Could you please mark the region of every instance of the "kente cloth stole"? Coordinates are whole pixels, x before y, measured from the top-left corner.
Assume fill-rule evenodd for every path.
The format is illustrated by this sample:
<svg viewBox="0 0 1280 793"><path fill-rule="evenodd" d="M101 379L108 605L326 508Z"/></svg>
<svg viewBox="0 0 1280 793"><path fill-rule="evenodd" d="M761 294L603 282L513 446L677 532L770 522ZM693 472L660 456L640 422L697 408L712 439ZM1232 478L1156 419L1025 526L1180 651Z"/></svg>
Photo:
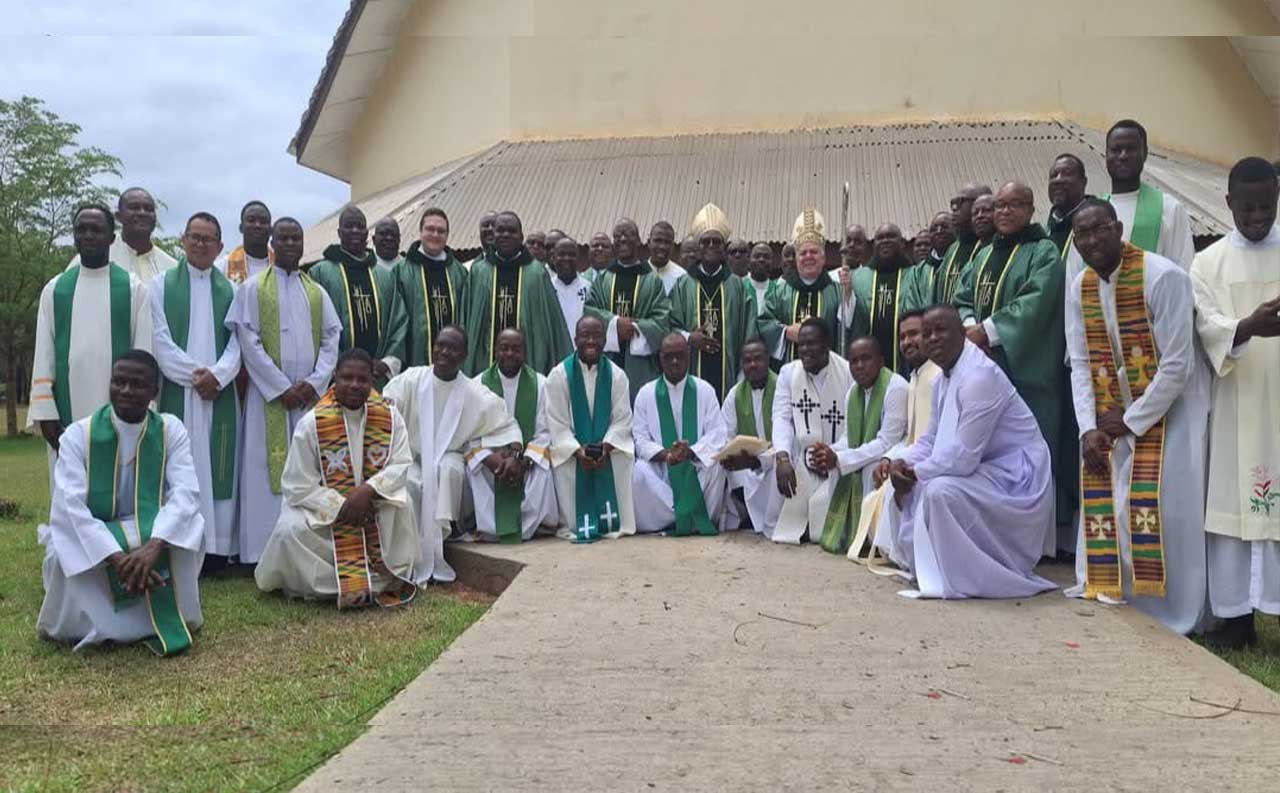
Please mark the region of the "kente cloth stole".
<svg viewBox="0 0 1280 793"><path fill-rule="evenodd" d="M234 388L229 386L220 391L213 403L213 414L210 436L211 473L214 500L232 499L234 492L236 449L236 416L237 400ZM176 265L165 272L163 303L168 330L176 346L185 351L188 345L190 318L190 275L187 261L184 255ZM234 290L229 279L215 268L210 268L213 327L216 356L221 357L230 336L224 321L234 296ZM183 419L185 411L185 388L164 377L158 405L160 411Z"/></svg>
<svg viewBox="0 0 1280 793"><path fill-rule="evenodd" d="M862 471L855 471L840 477L830 502L820 539L821 548L831 553L846 554L859 524L863 495ZM875 439L881 427L885 394L894 374L888 369L882 367L872 388L869 404L864 405L866 393L862 387L856 384L850 391L847 404L847 442L850 449L855 449Z"/></svg>
<svg viewBox="0 0 1280 793"><path fill-rule="evenodd" d="M1128 497L1134 595L1164 597L1166 590L1166 574L1163 556L1160 490L1166 420L1162 419L1143 435L1134 438L1132 473ZM1145 261L1142 249L1127 245L1119 269L1114 273L1117 322L1125 372L1133 401L1141 397L1157 372L1158 356L1143 293ZM1085 597L1106 596L1115 599L1123 598L1119 547L1112 477L1095 475L1082 462L1081 479L1087 558ZM1097 273L1090 267L1084 271L1081 298L1096 412L1100 414L1116 406L1124 407L1115 356L1102 307Z"/></svg>
<svg viewBox="0 0 1280 793"><path fill-rule="evenodd" d="M264 351L279 369L281 365L281 348L278 283L274 264L257 275L260 338ZM268 476L271 493L281 494L281 477L288 450L287 410L278 398L265 403L265 420ZM298 274L308 301L314 356L319 357L323 301L323 290L305 273Z"/></svg>
<svg viewBox="0 0 1280 793"><path fill-rule="evenodd" d="M490 318L492 318L489 343L488 365L494 365L498 335L504 330L510 328L522 329L521 316L521 299L523 295L523 266L508 267L506 273L502 267L493 266L491 277ZM510 289L514 284L514 294Z"/></svg>
<svg viewBox="0 0 1280 793"><path fill-rule="evenodd" d="M377 604L384 607L401 605L411 600L417 591L414 583L395 574L384 561L376 510L361 523L334 522L332 526L334 557L338 587L337 605L339 609ZM330 388L314 408L321 463L323 485L346 497L356 486L343 408L336 400L334 389ZM362 457L363 482L367 482L384 468L390 457L394 421L388 403L374 391L367 401ZM389 582L382 592L374 592L374 574Z"/></svg>
<svg viewBox="0 0 1280 793"><path fill-rule="evenodd" d="M713 292L707 293L701 281L697 285L695 300L697 326L713 339L720 342L720 352L713 354L698 351L696 355L697 375L708 381L718 395L723 394L723 385L729 382L728 365L728 354L725 333L725 290L723 281L718 283Z"/></svg>
<svg viewBox="0 0 1280 793"><path fill-rule="evenodd" d="M757 426L751 384L744 378L735 388L735 408L738 430L737 434L755 436ZM762 401L763 420L765 435L764 439L772 441L772 410L778 375L769 370L764 390Z"/></svg>
<svg viewBox="0 0 1280 793"><path fill-rule="evenodd" d="M55 366L53 392L60 424L64 430L73 422L70 388L70 367L71 331L75 288L82 267L77 266L63 273L55 283L53 295L54 345ZM131 329L132 297L129 273L115 263L109 263L109 299L111 358L112 363L131 347Z"/></svg>
<svg viewBox="0 0 1280 793"><path fill-rule="evenodd" d="M344 261L336 264L342 279L346 308L344 325L345 341L349 348L360 347L376 359L380 357L382 318L379 293L374 273L376 265L350 264Z"/></svg>
<svg viewBox="0 0 1280 793"><path fill-rule="evenodd" d="M440 269L444 284L444 289L439 288L439 280L434 273L428 279L428 265L419 266L419 272L425 319L424 358L428 366L432 364L432 350L434 339L440 328L454 323L455 307L455 292L446 262ZM434 292L430 287L435 286Z"/></svg>
<svg viewBox="0 0 1280 793"><path fill-rule="evenodd" d="M822 290L817 288L803 291L792 287L795 292L792 308L792 324L802 323L810 317L823 317ZM798 353L798 342L787 342L787 362L794 360Z"/></svg>
<svg viewBox="0 0 1280 793"><path fill-rule="evenodd" d="M90 419L86 461L88 476L87 505L93 516L104 523L123 552L127 553L142 546L151 539L154 522L160 510L165 487L166 450L164 421L156 411L148 411L134 462L134 532L131 536L118 516L117 487L120 466L118 436L112 420L112 407L108 404L96 411ZM192 638L180 610L176 579L171 573L170 550L166 547L159 555L153 569L164 581L163 585L144 595L127 595L114 568L107 562L106 569L115 610L136 607L145 603L155 635L146 640L147 646L159 655L174 655L187 649L192 644Z"/></svg>
<svg viewBox="0 0 1280 793"><path fill-rule="evenodd" d="M236 247L228 256L226 277L232 282L238 285L243 283L249 276L248 270L247 255L243 245ZM268 246L268 262L274 265L275 258L273 249Z"/></svg>
<svg viewBox="0 0 1280 793"><path fill-rule="evenodd" d="M495 480L495 529L499 542L512 544L522 542L522 506L524 498L524 481L515 487ZM527 447L536 430L537 384L535 372L527 366L523 366L519 374L515 410L515 417L521 430L522 442ZM481 374L480 383L501 398L505 398L499 368L495 363ZM543 450L530 448L535 453L547 453Z"/></svg>
<svg viewBox="0 0 1280 793"><path fill-rule="evenodd" d="M718 533L717 527L710 519L695 465L691 459L673 465L668 463L668 474L673 494L675 525L669 533L673 536L714 535ZM698 410L696 385L691 377L685 378L682 408L681 432L677 431L666 377L661 375L657 380L655 394L663 446L668 448L682 438L692 445L698 440Z"/></svg>
<svg viewBox="0 0 1280 793"><path fill-rule="evenodd" d="M990 264L995 245L989 246L986 255L977 269L974 281L974 317L980 322L988 318L999 307L1005 278L1015 260L1021 245L1016 243L996 274L994 267Z"/></svg>
<svg viewBox="0 0 1280 793"><path fill-rule="evenodd" d="M869 309L870 335L875 337L883 350L892 350L891 361L891 369L897 372L899 352L896 340L901 291L901 281L904 269L899 267L892 276L881 280L881 271L873 270Z"/></svg>
<svg viewBox="0 0 1280 793"><path fill-rule="evenodd" d="M585 470L580 461L575 463L575 505L576 519L573 543L592 543L605 534L621 530L619 508L611 462L606 457L604 466L597 470ZM575 353L565 359L575 438L581 446L602 443L610 427L612 400L612 364L602 355L597 364L597 374L594 392L594 412L588 405L579 356Z"/></svg>
<svg viewBox="0 0 1280 793"><path fill-rule="evenodd" d="M1133 226L1130 230L1130 243L1146 251L1157 252L1163 219L1163 191L1143 181L1139 186ZM1111 200L1111 193L1102 196L1103 200Z"/></svg>

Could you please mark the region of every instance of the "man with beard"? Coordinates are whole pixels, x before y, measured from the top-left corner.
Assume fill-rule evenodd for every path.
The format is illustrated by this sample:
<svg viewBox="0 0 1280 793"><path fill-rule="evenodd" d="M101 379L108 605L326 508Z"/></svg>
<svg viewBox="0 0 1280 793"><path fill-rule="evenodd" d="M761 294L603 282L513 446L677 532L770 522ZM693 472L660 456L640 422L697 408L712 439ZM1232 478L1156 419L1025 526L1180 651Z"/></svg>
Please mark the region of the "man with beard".
<svg viewBox="0 0 1280 793"><path fill-rule="evenodd" d="M872 258L872 245L864 226L860 224L852 224L845 230L844 243L841 251L843 266L850 270L856 270L864 265Z"/></svg>
<svg viewBox="0 0 1280 793"><path fill-rule="evenodd" d="M503 329L512 328L522 330L528 342L528 364L539 373L546 373L568 353L560 306L544 264L533 259L524 245L521 221L515 212L500 212L494 223L493 250L474 262L469 274L467 302L463 310L463 321L469 343L463 372L474 375L488 368L496 359L496 338Z"/></svg>
<svg viewBox="0 0 1280 793"><path fill-rule="evenodd" d="M374 359L375 382L380 387L401 370L408 317L391 270L377 265L377 254L366 247L368 231L364 213L357 207L349 206L340 213L338 230L339 242L326 248L322 259L311 266L307 275L327 292L342 325L339 352L356 347L363 349ZM398 248L398 229L395 242Z"/></svg>
<svg viewBox="0 0 1280 793"><path fill-rule="evenodd" d="M700 262L675 287L669 296L671 328L687 338L692 358L691 371L714 390L717 403L737 380L740 349L745 341L758 335L755 311L751 292L742 278L732 273L725 264L725 240L731 231L726 218L714 205L708 205L694 220L692 232L699 240Z"/></svg>
<svg viewBox="0 0 1280 793"><path fill-rule="evenodd" d="M1072 244L1072 218L1086 196L1087 179L1083 162L1075 155L1064 153L1056 157L1049 171L1048 190L1051 207L1046 223L1046 230L1057 248L1066 267L1066 283L1069 287L1085 266L1078 252Z"/></svg>
<svg viewBox="0 0 1280 793"><path fill-rule="evenodd" d="M435 338L443 327L462 322L462 308L467 305L469 289L469 272L447 245L450 229L449 219L444 211L437 207L428 207L420 218L419 239L411 244L405 256L392 270L393 279L407 318L404 346L404 368L429 365Z"/></svg>
<svg viewBox="0 0 1280 793"><path fill-rule="evenodd" d="M609 264L613 260L614 252L613 241L609 234L602 232L597 232L591 236L588 248L587 268L582 273L584 278L590 282L594 280Z"/></svg>
<svg viewBox="0 0 1280 793"><path fill-rule="evenodd" d="M773 275L774 259L772 248L766 243L761 242L753 246L749 262L749 278L745 280L752 291L757 316L763 314L765 308L768 293L773 286L776 280Z"/></svg>
<svg viewBox="0 0 1280 793"><path fill-rule="evenodd" d="M269 209L262 201L252 200L244 205L240 213L239 230L242 236L242 243L214 264L231 282L237 286L256 276L272 264L274 255L269 246L271 227L271 214Z"/></svg>
<svg viewBox="0 0 1280 793"><path fill-rule="evenodd" d="M749 262L751 247L750 243L739 237L731 237L725 246L727 263L729 271L740 278L746 278L749 271Z"/></svg>
<svg viewBox="0 0 1280 793"><path fill-rule="evenodd" d="M649 264L655 274L661 280L665 294L669 296L679 280L685 276L686 269L670 259L675 247L675 232L671 224L663 219L652 225L648 242L649 256Z"/></svg>
<svg viewBox="0 0 1280 793"><path fill-rule="evenodd" d="M157 224L156 202L148 191L140 187L131 187L119 195L115 220L120 224L120 232L111 245L108 258L113 263L139 278L144 284L149 282L155 275L176 265L176 260L166 252L153 244L152 236ZM79 265L80 259L78 253L67 269L72 269Z"/></svg>
<svg viewBox="0 0 1280 793"><path fill-rule="evenodd" d="M614 226L613 247L616 257L593 281L584 309L585 313L596 317L606 324L605 351L611 361L626 372L631 390L629 397L632 401L640 387L654 378L659 370L656 351L662 339L670 330L670 303L658 277L640 256L640 241L638 229L634 221L623 218Z"/></svg>
<svg viewBox="0 0 1280 793"><path fill-rule="evenodd" d="M372 237L373 247L376 258L376 266L384 270L391 271L403 258L400 251L401 232L398 223L388 215L379 220L374 224Z"/></svg>
<svg viewBox="0 0 1280 793"><path fill-rule="evenodd" d="M498 214L497 210L486 210L480 217L478 224L478 233L481 246L481 251L479 255L465 263L465 267L469 271L474 263L483 259L492 251L495 234L495 225Z"/></svg>
<svg viewBox="0 0 1280 793"><path fill-rule="evenodd" d="M773 359L783 363L794 360L798 354L799 331L806 318L816 317L826 324L828 344L834 339L842 339L846 329L841 317L842 301L841 287L834 282L825 270L825 245L824 220L816 210L807 209L797 218L794 229L794 243L797 253L796 269L782 279L766 298L766 310L759 318L759 331L769 347ZM850 308L857 311L856 303Z"/></svg>
<svg viewBox="0 0 1280 793"><path fill-rule="evenodd" d="M900 229L894 224L888 222L875 231L874 255L865 266L853 272L851 293L847 290L844 298L856 300L857 309L854 313L860 321L853 324L853 333L859 336L870 335L878 341L881 349L893 352L887 357L890 371L906 374L905 362L900 362L897 335L897 320L902 310L913 307L907 294L913 266L905 253L905 245ZM852 307L845 307L843 312L847 318Z"/></svg>
<svg viewBox="0 0 1280 793"><path fill-rule="evenodd" d="M1106 167L1111 180L1111 192L1103 197L1116 207L1118 218L1125 231L1126 239L1144 250L1157 253L1175 262L1185 271L1189 271L1195 252L1188 213L1180 202L1141 178L1148 154L1147 133L1141 124L1131 119L1124 119L1113 124L1106 137Z"/></svg>
<svg viewBox="0 0 1280 793"><path fill-rule="evenodd" d="M740 435L769 441L772 436L773 407L778 376L770 369L768 351L761 339L752 339L743 344L741 351L741 368L743 379L728 392L722 407L722 415L726 429L725 437L730 440ZM728 476L728 488L731 496L726 512L726 528L740 528L748 518L755 532L771 538L783 501L774 477L774 458L767 453L756 456L744 451L720 461Z"/></svg>

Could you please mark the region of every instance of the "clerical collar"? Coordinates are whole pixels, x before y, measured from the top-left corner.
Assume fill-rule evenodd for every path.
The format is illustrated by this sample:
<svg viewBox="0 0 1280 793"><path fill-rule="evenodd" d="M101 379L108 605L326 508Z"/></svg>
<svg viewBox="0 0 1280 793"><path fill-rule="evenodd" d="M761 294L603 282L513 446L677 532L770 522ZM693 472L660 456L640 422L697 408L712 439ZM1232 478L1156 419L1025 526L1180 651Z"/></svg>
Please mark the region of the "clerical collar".
<svg viewBox="0 0 1280 793"><path fill-rule="evenodd" d="M957 240L961 242L961 244L971 244L975 242L977 238L976 233L971 230L967 231L961 231L957 233Z"/></svg>
<svg viewBox="0 0 1280 793"><path fill-rule="evenodd" d="M1262 249L1280 245L1280 225L1273 225L1268 235L1260 241L1255 242L1248 239L1237 229L1233 229L1228 238L1234 247L1244 249Z"/></svg>
<svg viewBox="0 0 1280 793"><path fill-rule="evenodd" d="M771 282L772 279L767 276L762 279L757 279L754 275L750 275L751 281L756 284L766 285Z"/></svg>
<svg viewBox="0 0 1280 793"><path fill-rule="evenodd" d="M683 387L687 378L687 375L674 382L670 381L664 374L662 379L667 383L669 390L681 390Z"/></svg>
<svg viewBox="0 0 1280 793"><path fill-rule="evenodd" d="M455 371L453 378L449 379L446 379L440 376L435 366L431 366L431 373L433 378L440 382L451 384L457 382L461 374L461 370Z"/></svg>
<svg viewBox="0 0 1280 793"><path fill-rule="evenodd" d="M881 272L894 272L898 270L913 266L910 259L904 255L900 255L896 259L882 260L877 256L873 256L866 266Z"/></svg>
<svg viewBox="0 0 1280 793"><path fill-rule="evenodd" d="M513 267L521 267L533 261L532 257L529 253L526 247L522 245L516 253L511 258L503 257L496 249L486 254L486 259L492 264L498 267L504 268Z"/></svg>
<svg viewBox="0 0 1280 793"><path fill-rule="evenodd" d="M121 241L135 256L144 257L149 255L156 250L154 241L151 241L151 247L144 253L139 251L121 236Z"/></svg>
<svg viewBox="0 0 1280 793"><path fill-rule="evenodd" d="M1132 190L1122 191L1113 190L1110 194L1111 197L1129 196L1138 194L1141 188L1141 179L1139 182L1139 186Z"/></svg>
<svg viewBox="0 0 1280 793"><path fill-rule="evenodd" d="M377 258L371 249L365 249L363 258L347 251L338 244L333 244L326 247L323 253L325 259L338 263L344 263L352 265L362 265L368 267L374 266Z"/></svg>
<svg viewBox="0 0 1280 793"><path fill-rule="evenodd" d="M651 272L652 268L645 260L639 260L630 264L625 264L615 258L605 269L617 273L642 273L647 271Z"/></svg>
<svg viewBox="0 0 1280 793"><path fill-rule="evenodd" d="M199 278L205 278L209 277L213 268L212 266L202 270L189 262L184 255L182 262L186 265L191 276Z"/></svg>
<svg viewBox="0 0 1280 793"><path fill-rule="evenodd" d="M503 382L509 384L513 385L518 383L521 375L519 369L514 376L508 376L499 369L498 368L498 373Z"/></svg>
<svg viewBox="0 0 1280 793"><path fill-rule="evenodd" d="M767 388L768 383L769 379L767 373L766 376L758 385L749 381L748 383L752 391L761 391Z"/></svg>
<svg viewBox="0 0 1280 793"><path fill-rule="evenodd" d="M111 408L111 417L113 422L118 429L123 428L135 428L140 427L147 418L146 412L138 422L128 422L118 414L113 405Z"/></svg>
<svg viewBox="0 0 1280 793"><path fill-rule="evenodd" d="M940 265L944 260L944 256L934 249L930 249L929 260L934 266Z"/></svg>
<svg viewBox="0 0 1280 793"><path fill-rule="evenodd" d="M993 237L993 245L998 248L1009 247L1048 238L1043 228L1039 223L1031 223L1016 233L1008 236L998 233Z"/></svg>
<svg viewBox="0 0 1280 793"><path fill-rule="evenodd" d="M715 273L709 273L704 270L701 263L693 271L691 275L697 279L703 286L709 289L723 282L726 278L726 268L723 264L717 269Z"/></svg>
<svg viewBox="0 0 1280 793"><path fill-rule="evenodd" d="M421 249L421 241L414 241L409 247L405 254L405 259L421 266L425 266L429 263L437 265L442 264L447 264L452 255L451 249L446 246L439 255L432 255Z"/></svg>

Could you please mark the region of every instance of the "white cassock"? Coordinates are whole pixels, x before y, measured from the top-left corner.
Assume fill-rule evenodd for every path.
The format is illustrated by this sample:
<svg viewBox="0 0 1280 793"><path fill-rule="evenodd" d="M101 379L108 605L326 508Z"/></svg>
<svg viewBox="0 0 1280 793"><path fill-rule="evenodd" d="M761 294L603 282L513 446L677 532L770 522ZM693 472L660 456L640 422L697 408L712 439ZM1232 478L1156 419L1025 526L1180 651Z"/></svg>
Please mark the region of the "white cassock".
<svg viewBox="0 0 1280 793"><path fill-rule="evenodd" d="M755 297L757 312L757 316L763 314L765 307L765 302L768 291L773 284L773 280L758 281L749 276L746 280L748 284L752 289Z"/></svg>
<svg viewBox="0 0 1280 793"><path fill-rule="evenodd" d="M113 362L112 355L109 267L82 268L76 282L70 328L69 373L71 421L77 421L90 415L109 400L109 385ZM38 310L27 426L31 428L44 419L57 421L59 417L54 397L53 384L56 373L54 291L60 273L44 285ZM131 347L150 351L152 347L152 318L147 289L143 281L131 275ZM52 448L47 450L51 485L56 461ZM72 262L78 267L79 257Z"/></svg>
<svg viewBox="0 0 1280 793"><path fill-rule="evenodd" d="M463 499L466 483L465 454L521 442L519 426L507 411L505 402L487 388L459 373L450 381L435 376L432 366L410 368L394 378L384 387L383 394L397 408L404 419L414 462L409 469L408 486L418 520L418 534L422 557L415 576L417 583L424 585L430 581L447 582L455 580L456 574L444 559L443 542L455 522L463 518Z"/></svg>
<svg viewBox="0 0 1280 793"><path fill-rule="evenodd" d="M336 490L325 486L315 412L310 410L297 424L282 477L283 503L279 519L254 572L257 585L264 591L281 590L291 597L334 598L339 594L332 526L346 499ZM390 569L401 578L411 580L420 557L420 544L408 484L408 473L413 461L405 423L393 407L390 452L387 462L367 483L377 492L376 515L382 557ZM364 440L367 411L343 409L349 451L341 464L351 466L356 486L363 484ZM395 582L373 571L373 591L379 593Z"/></svg>
<svg viewBox="0 0 1280 793"><path fill-rule="evenodd" d="M772 538L776 542L799 544L807 532L811 543L820 539L829 505L831 483L824 477L810 471L806 463L808 451L813 444L820 441L832 446L846 434L845 410L848 390L853 383L847 360L831 352L829 363L815 375L807 373L799 359L784 365L778 376L773 407L773 445L776 453L787 452L796 476L796 494L784 500Z"/></svg>
<svg viewBox="0 0 1280 793"><path fill-rule="evenodd" d="M678 281L687 275L686 271L679 264L669 259L667 263L664 267L659 268L650 261L650 266L662 283L665 294L669 296Z"/></svg>
<svg viewBox="0 0 1280 793"><path fill-rule="evenodd" d="M249 374L248 388L244 400L239 488L238 532L240 562L250 564L258 561L279 516L282 498L270 489L266 424L266 404L297 382L306 381L319 397L325 393L337 359L341 325L327 294L321 294L320 351L314 350L309 302L300 279L301 272L286 273L282 268L274 268L278 283L281 364L278 368L262 346L257 281L247 281L238 287L235 299L227 317L227 325L237 334L243 363ZM297 425L309 408L287 411L287 437L291 438Z"/></svg>
<svg viewBox="0 0 1280 793"><path fill-rule="evenodd" d="M727 473L727 490L731 492L739 488L743 491L742 502L729 498L726 503L724 525L728 530L742 527L742 517L739 513L743 504L755 532L770 539L784 500L777 486L774 458L767 452L758 457L761 466L755 470L746 469ZM749 435L759 438L766 438L763 398L764 386L751 389L755 427L739 427L736 406L737 388L731 388L722 405L721 415L725 425L727 442L739 435Z"/></svg>
<svg viewBox="0 0 1280 793"><path fill-rule="evenodd" d="M849 448L847 431L832 445L838 460L840 477L857 472L862 478L862 491L864 495L871 494L875 489L873 474L876 467L889 451L899 445L905 436L908 423L908 408L910 387L906 379L897 374L893 374L886 389L883 402L880 428L875 438L854 448ZM869 407L872 394L869 390L864 396L864 412ZM838 479L832 475L829 486L833 495Z"/></svg>
<svg viewBox="0 0 1280 793"><path fill-rule="evenodd" d="M1280 614L1280 338L1254 338L1237 347L1233 344L1238 321L1252 313L1260 303L1280 296L1280 226L1275 226L1263 241L1252 243L1235 230L1196 256L1191 272L1195 295L1197 331L1215 374L1209 447L1208 496L1205 524L1207 542L1209 595L1214 615L1223 618L1241 617L1257 609L1269 614Z"/></svg>
<svg viewBox="0 0 1280 793"><path fill-rule="evenodd" d="M633 434L636 458L634 470L634 495L644 506L636 516L636 528L639 533L654 533L673 528L675 523L674 505L667 464L653 462L652 458L664 449L657 401L656 380L642 386L637 395L634 411ZM726 431L718 398L712 386L700 378L690 376L695 386L698 410L697 441L690 446L709 518L719 528L727 478L725 469L711 458L727 444ZM688 377L675 384L668 383L670 403L678 437L683 437L682 424L683 395Z"/></svg>
<svg viewBox="0 0 1280 793"><path fill-rule="evenodd" d="M210 370L222 388L233 387L241 362L239 343L234 331L230 332L222 356L216 356L211 279L209 273L188 265L190 276L190 300L187 345L185 351L175 343L170 333L164 306L164 273L156 276L149 285L155 356L165 377L182 387L184 392L183 421L190 439L193 462L200 486L201 513L205 524L206 553L222 556L234 556L239 552L235 520L236 494L228 499L214 500L210 440L215 402L202 399L191 385L195 369L204 368ZM237 448L243 442L239 427L239 400L235 399L237 414ZM237 476L240 456L237 452Z"/></svg>
<svg viewBox="0 0 1280 793"><path fill-rule="evenodd" d="M537 398L535 432L526 446L525 456L534 463L524 477L524 495L521 511L522 540L532 539L539 526L555 526L559 521L559 513L555 495L550 459L550 435L547 425L545 390L546 378L536 373ZM478 442L473 441L473 448L468 450L468 482L473 496L477 532L483 540L496 541L494 475L482 462L491 454L489 449L478 446ZM519 377L509 378L499 372L499 377L504 393L504 405L514 420ZM479 381L478 375L474 381L485 388Z"/></svg>
<svg viewBox="0 0 1280 793"><path fill-rule="evenodd" d="M586 298L590 288L590 283L580 275L576 276L570 283L566 284L552 272L550 279L564 318L570 339L574 338L576 331L576 326L583 313Z"/></svg>
<svg viewBox="0 0 1280 793"><path fill-rule="evenodd" d="M117 232L116 238L111 245L109 251L109 259L145 283L149 283L156 275L162 273L177 264L177 260L165 251L153 244L150 250L144 254L137 253ZM70 269L81 264L78 253L72 260L66 269Z"/></svg>
<svg viewBox="0 0 1280 793"><path fill-rule="evenodd" d="M876 546L895 563L915 576L919 591L903 592L906 596L938 598L1025 597L1057 587L1033 572L1048 538L1055 530L1055 495L1049 451L1033 415L1000 367L968 340L952 371L934 380L931 423L921 439L903 451L901 459L914 468L917 482L905 497L901 512L890 497L885 501L889 529L876 535Z"/></svg>
<svg viewBox="0 0 1280 793"><path fill-rule="evenodd" d="M1184 206L1167 191L1163 191L1163 202L1160 234L1155 253L1174 262L1185 272L1190 270L1195 251L1189 216ZM1109 199L1115 210L1119 221L1123 224L1123 236L1125 241L1130 241L1138 199L1138 190L1126 193L1112 193ZM1069 288L1086 265L1073 244L1065 260L1065 284Z"/></svg>
<svg viewBox="0 0 1280 793"><path fill-rule="evenodd" d="M147 605L141 601L117 610L108 584L107 558L122 549L106 525L93 516L88 505L88 480L87 459L89 419L72 424L62 435L55 476L55 488L49 523L38 527L38 539L45 548L43 575L45 595L37 621L37 633L54 640L76 642L75 649L106 641L133 642L156 635ZM152 526L152 537L163 539L169 546L171 582L177 587L178 607L191 631L203 624L197 580L203 558L204 526L198 503L199 484L193 467L190 445L183 424L171 415L162 415L165 428L165 494ZM129 538L138 537L134 517L134 461L144 423L127 424L111 415L118 437L119 466L116 487L122 527Z"/></svg>
<svg viewBox="0 0 1280 793"><path fill-rule="evenodd" d="M1194 303L1190 277L1180 266L1156 254L1145 254L1144 296L1159 359L1157 373L1139 400L1125 398L1124 424L1141 435L1165 417L1164 464L1161 469L1160 503L1167 592L1164 598L1145 596L1130 598L1136 607L1183 635L1198 627L1206 597L1206 562L1203 526L1209 374L1194 341ZM1081 435L1097 427L1093 385L1081 308L1081 274L1068 290L1066 317L1067 348L1071 358L1072 396ZM1122 560L1121 578L1127 595L1132 579L1127 496L1130 487L1133 447L1131 435L1114 441L1111 466L1116 521ZM1117 327L1114 284L1099 278L1099 295L1113 350L1122 350ZM1077 529L1076 587L1068 591L1068 596L1082 596L1086 565L1083 509ZM1127 376L1117 360L1122 395L1128 394Z"/></svg>
<svg viewBox="0 0 1280 793"><path fill-rule="evenodd" d="M562 361L554 367L547 377L545 389L548 427L551 441L551 458L554 474L556 498L559 506L560 536L573 538L577 515L576 498L576 462L573 455L581 447L575 436L567 370ZM610 420L609 428L602 442L613 446L610 459L618 505L620 531L605 535L610 537L636 533L636 525L632 487L635 452L633 440L633 419L629 396L629 381L622 367L612 364ZM583 377L586 399L594 415L595 406L595 389L600 365L589 366L584 363L580 368Z"/></svg>

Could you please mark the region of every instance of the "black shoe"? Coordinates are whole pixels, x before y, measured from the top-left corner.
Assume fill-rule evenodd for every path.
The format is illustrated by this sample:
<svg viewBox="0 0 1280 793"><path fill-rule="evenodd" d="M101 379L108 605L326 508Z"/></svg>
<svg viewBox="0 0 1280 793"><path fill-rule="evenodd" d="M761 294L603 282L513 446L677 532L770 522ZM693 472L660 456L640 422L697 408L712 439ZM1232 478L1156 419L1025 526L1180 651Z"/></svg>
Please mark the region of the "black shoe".
<svg viewBox="0 0 1280 793"><path fill-rule="evenodd" d="M1207 644L1217 649L1228 649L1237 650L1256 644L1257 637L1253 613L1224 620L1224 624L1218 629L1207 634L1205 638Z"/></svg>

